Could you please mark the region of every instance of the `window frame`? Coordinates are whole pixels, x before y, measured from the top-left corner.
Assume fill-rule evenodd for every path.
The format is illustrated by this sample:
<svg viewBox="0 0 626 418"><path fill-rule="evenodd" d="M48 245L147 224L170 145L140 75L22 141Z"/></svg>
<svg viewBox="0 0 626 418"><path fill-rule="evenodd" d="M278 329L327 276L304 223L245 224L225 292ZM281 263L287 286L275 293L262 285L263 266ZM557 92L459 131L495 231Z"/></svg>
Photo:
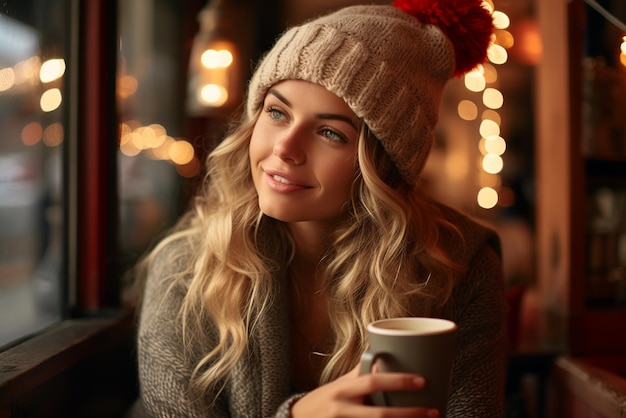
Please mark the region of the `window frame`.
<svg viewBox="0 0 626 418"><path fill-rule="evenodd" d="M118 122L116 104L116 78L118 37L117 24L117 2L102 0L91 1L71 0L74 18L78 21L72 25L76 35L71 37L77 44L69 48L77 53L72 58L77 64L77 70L70 75L70 91L72 102L78 106L69 111L70 120L68 124L75 132L69 137L67 175L69 190L74 191L77 196L70 196L66 203L68 231L67 265L73 270L68 272L69 283L76 285L68 291L69 304L75 315L91 314L119 306L119 287L115 278L120 274L110 260L115 260L118 246L117 229L110 226L118 224L117 167Z"/></svg>
<svg viewBox="0 0 626 418"><path fill-rule="evenodd" d="M70 27L67 71L65 76L67 104L63 150L63 199L64 221L63 266L65 310L62 321L35 335L26 337L0 353L0 417L20 416L38 411L50 415L73 413L89 416L88 409L98 402L87 396L77 399L77 392L115 399L113 416L121 414L137 395L136 370L134 363L134 314L120 305L121 273L117 264L118 240L118 226L117 161L118 128L116 105L116 77L118 40L117 19L117 1L103 0L69 0L66 4ZM99 364L106 364L106 370L101 370ZM124 376L125 383L120 383L119 376Z"/></svg>

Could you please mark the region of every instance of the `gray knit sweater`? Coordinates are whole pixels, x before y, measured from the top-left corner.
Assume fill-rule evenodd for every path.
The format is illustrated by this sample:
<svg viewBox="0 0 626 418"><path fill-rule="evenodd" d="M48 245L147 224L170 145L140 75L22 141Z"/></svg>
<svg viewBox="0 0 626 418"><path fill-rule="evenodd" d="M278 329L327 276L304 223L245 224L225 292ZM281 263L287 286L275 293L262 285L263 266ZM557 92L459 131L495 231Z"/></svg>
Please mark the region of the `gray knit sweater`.
<svg viewBox="0 0 626 418"><path fill-rule="evenodd" d="M220 395L208 394L205 401L192 401L187 389L193 364L216 343L215 324L207 323L205 336L194 341L195 358L186 358L181 341L181 325L177 316L185 291L184 281L172 279L190 259L180 257L182 244L174 244L164 250L150 272L147 280L139 325L138 346L139 373L143 414L154 417L289 417L289 407L303 394L293 394L290 386L289 345L287 303L287 297L278 300L263 320L254 341L250 356L241 360L234 370L225 390ZM497 236L488 229L455 212L449 211L450 219L460 227L466 238L466 246L456 254L456 259L464 262L468 267L467 274L460 279L447 306L442 310L435 310L428 306L411 308L420 315L444 317L456 321L458 325L457 349L447 417L504 417L505 333L505 305L503 277Z"/></svg>

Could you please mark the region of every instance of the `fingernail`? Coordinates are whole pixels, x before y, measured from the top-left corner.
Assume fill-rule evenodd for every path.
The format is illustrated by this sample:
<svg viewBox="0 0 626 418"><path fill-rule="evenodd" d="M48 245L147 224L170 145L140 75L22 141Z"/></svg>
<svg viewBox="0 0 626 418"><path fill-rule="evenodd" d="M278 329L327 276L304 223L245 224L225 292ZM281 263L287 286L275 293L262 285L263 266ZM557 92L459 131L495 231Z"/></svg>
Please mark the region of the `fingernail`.
<svg viewBox="0 0 626 418"><path fill-rule="evenodd" d="M413 379L413 382L415 386L420 388L424 386L425 384L425 380L423 377L419 376Z"/></svg>

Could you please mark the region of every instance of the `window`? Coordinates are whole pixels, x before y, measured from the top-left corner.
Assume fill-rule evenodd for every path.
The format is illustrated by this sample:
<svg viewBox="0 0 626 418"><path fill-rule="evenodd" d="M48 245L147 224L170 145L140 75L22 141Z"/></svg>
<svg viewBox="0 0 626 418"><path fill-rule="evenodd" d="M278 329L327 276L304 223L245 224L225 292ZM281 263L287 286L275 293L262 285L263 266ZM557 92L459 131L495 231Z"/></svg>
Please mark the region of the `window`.
<svg viewBox="0 0 626 418"><path fill-rule="evenodd" d="M170 80L184 79L182 40L171 34L181 33L182 12L174 2L81 2L70 0L7 0L0 5L0 350L67 318L96 313L120 305L121 277L153 241L178 215L199 169L198 158L194 165L174 164L170 159L156 158L155 153L135 152L126 144L118 145L118 132L138 134L150 131L158 139L163 134L171 141L184 142L177 102L185 98L176 94L180 86ZM181 179L191 178L189 188L181 187ZM96 24L86 25L89 18Z"/></svg>
<svg viewBox="0 0 626 418"><path fill-rule="evenodd" d="M61 278L63 234L63 192L62 173L66 118L68 110L65 75L68 58L67 46L70 26L64 0L8 0L0 3L0 346L37 331L61 318L63 285Z"/></svg>
<svg viewBox="0 0 626 418"><path fill-rule="evenodd" d="M150 161L145 164L128 164L119 147L120 118L126 114L118 97L117 65L121 47L116 0L8 0L0 3L0 156L7 182L0 185L0 370L0 416L120 416L137 397L133 320L121 307L121 279L125 271L150 243L150 237L169 225L176 214L179 175L167 163ZM147 8L152 2L122 2ZM32 58L31 67L19 64ZM145 99L138 106L151 106Z"/></svg>

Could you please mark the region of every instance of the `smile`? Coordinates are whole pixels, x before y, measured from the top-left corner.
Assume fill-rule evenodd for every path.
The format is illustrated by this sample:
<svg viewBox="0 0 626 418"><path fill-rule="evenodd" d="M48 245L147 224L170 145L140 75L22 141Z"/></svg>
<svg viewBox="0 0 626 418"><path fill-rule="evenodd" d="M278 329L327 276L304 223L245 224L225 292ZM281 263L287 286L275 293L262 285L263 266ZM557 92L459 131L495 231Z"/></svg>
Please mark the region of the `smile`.
<svg viewBox="0 0 626 418"><path fill-rule="evenodd" d="M277 181L284 184L294 184L285 178L278 175L273 175L272 178Z"/></svg>
<svg viewBox="0 0 626 418"><path fill-rule="evenodd" d="M290 180L282 175L274 173L266 173L266 183L270 190L279 193L291 193L300 191L308 189L309 187L298 183L297 180L293 179Z"/></svg>

